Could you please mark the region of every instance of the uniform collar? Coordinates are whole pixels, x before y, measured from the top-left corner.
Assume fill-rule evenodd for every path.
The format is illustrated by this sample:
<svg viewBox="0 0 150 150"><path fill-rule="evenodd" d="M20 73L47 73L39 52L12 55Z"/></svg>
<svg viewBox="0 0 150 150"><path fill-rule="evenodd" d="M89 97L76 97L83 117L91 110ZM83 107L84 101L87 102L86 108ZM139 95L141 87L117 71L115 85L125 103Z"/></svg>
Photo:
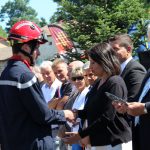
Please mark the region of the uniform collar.
<svg viewBox="0 0 150 150"><path fill-rule="evenodd" d="M24 59L20 58L22 57L18 55L14 55L10 58L11 60L22 61L30 70L30 65L28 61Z"/></svg>

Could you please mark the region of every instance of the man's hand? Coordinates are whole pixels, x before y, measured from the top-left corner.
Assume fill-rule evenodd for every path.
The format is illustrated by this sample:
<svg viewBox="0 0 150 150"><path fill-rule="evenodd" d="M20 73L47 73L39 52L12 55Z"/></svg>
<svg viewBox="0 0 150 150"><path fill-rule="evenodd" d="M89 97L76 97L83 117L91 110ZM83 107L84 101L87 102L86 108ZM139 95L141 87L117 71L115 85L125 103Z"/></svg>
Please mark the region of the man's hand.
<svg viewBox="0 0 150 150"><path fill-rule="evenodd" d="M126 103L128 104L126 105L121 104L113 102L112 103L116 110L120 113L127 113L132 116L137 116L145 114L145 110L144 112L145 107L145 103L135 102Z"/></svg>
<svg viewBox="0 0 150 150"><path fill-rule="evenodd" d="M145 103L135 102L130 102L132 103L128 103L127 112L128 114L133 116L137 116L145 114L145 110L144 112L145 107Z"/></svg>
<svg viewBox="0 0 150 150"><path fill-rule="evenodd" d="M64 96L61 98L59 98L59 102L57 104L56 109L59 110L63 110L66 103L67 103L69 96Z"/></svg>
<svg viewBox="0 0 150 150"><path fill-rule="evenodd" d="M70 122L74 124L76 119L76 115L72 112L74 111L68 110L64 110L65 118Z"/></svg>
<svg viewBox="0 0 150 150"><path fill-rule="evenodd" d="M67 103L63 101L59 101L56 107L57 110L63 110L64 106L64 105Z"/></svg>
<svg viewBox="0 0 150 150"><path fill-rule="evenodd" d="M56 107L59 101L59 98L53 98L52 100L48 102L48 107L51 109L56 109Z"/></svg>

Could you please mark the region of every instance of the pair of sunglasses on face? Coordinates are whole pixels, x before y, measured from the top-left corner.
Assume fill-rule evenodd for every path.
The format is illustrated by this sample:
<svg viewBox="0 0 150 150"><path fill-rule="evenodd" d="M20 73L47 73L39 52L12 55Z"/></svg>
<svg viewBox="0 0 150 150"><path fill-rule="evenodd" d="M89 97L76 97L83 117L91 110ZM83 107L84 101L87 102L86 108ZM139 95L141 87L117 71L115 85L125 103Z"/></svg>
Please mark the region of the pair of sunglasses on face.
<svg viewBox="0 0 150 150"><path fill-rule="evenodd" d="M74 81L79 80L80 81L84 79L84 76L79 76L75 77L72 77L71 80Z"/></svg>

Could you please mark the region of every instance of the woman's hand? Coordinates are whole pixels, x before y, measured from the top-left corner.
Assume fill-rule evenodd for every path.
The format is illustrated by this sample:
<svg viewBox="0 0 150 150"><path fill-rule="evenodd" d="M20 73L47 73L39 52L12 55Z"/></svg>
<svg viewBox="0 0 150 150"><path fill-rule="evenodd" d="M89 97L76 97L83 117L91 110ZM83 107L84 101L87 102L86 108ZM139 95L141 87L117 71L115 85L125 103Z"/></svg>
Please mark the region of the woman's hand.
<svg viewBox="0 0 150 150"><path fill-rule="evenodd" d="M65 135L65 137L61 139L65 142L63 143L70 144L78 143L79 140L81 140L81 138L79 134L77 133L79 132L66 132Z"/></svg>
<svg viewBox="0 0 150 150"><path fill-rule="evenodd" d="M128 104L127 102L126 104L113 101L112 104L116 110L118 112L123 114L127 112Z"/></svg>

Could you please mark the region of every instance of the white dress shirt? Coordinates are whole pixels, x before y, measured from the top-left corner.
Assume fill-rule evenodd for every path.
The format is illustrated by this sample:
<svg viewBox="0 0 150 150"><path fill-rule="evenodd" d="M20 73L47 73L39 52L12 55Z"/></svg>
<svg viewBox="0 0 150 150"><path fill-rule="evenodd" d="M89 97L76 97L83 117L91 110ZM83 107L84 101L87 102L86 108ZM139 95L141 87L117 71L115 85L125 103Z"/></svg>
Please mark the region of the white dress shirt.
<svg viewBox="0 0 150 150"><path fill-rule="evenodd" d="M86 95L88 93L89 89L89 87L86 87L76 98L73 104L72 109L73 111L73 109L82 110L84 108ZM75 125L77 126L72 126L72 123L67 122L70 126L71 127L73 132L78 132L79 128L79 125L81 120L80 118L76 118L78 119L76 120L79 124Z"/></svg>
<svg viewBox="0 0 150 150"><path fill-rule="evenodd" d="M47 103L53 98L57 89L61 87L62 83L63 82L61 82L56 78L50 87L49 85L45 83L42 87L42 91L45 99Z"/></svg>

